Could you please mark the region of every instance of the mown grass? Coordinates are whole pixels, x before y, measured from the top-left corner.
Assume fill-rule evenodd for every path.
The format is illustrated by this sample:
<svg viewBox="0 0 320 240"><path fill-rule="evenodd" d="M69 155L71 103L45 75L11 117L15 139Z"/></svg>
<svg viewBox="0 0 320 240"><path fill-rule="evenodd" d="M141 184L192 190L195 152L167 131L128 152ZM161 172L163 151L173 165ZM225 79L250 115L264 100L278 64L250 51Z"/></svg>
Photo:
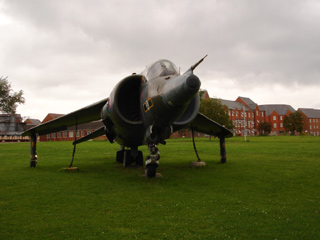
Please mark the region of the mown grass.
<svg viewBox="0 0 320 240"><path fill-rule="evenodd" d="M38 143L38 164L36 169L29 168L29 143L0 144L0 239L233 239L320 239L320 137L296 136L294 137L250 137L246 143L243 138L235 138L227 139L227 164L219 164L219 140L196 139L198 152L202 160L208 162L205 168L190 168L190 162L196 159L190 139L171 139L166 146L160 145L161 158L158 172L162 173L163 178L149 179L142 177L144 168L123 169L115 160L115 154L119 145L102 142L86 142L78 145L74 166L80 167L78 172L69 172L61 169L68 166L72 152L71 142ZM142 147L145 157L148 152L146 147Z"/></svg>

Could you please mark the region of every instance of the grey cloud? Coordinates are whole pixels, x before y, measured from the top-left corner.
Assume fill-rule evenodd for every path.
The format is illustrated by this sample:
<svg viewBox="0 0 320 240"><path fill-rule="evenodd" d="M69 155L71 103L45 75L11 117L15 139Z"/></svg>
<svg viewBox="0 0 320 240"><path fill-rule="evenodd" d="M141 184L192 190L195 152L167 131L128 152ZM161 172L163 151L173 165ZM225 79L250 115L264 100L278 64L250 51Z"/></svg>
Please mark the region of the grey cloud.
<svg viewBox="0 0 320 240"><path fill-rule="evenodd" d="M160 58L167 58L175 62L183 71L206 54L210 55L196 71L204 80L220 80L212 78L221 76L225 79L232 79L235 88L241 89L244 82L248 84L279 84L286 85L294 83L302 86L306 85L319 87L320 67L320 31L320 2L296 0L290 1L253 1L249 0L239 1L226 0L206 1L175 1L170 0L156 1L120 1L116 0L102 1L59 1L25 0L27 1L7 0L1 5L0 11L13 20L10 28L0 25L0 30L6 31L6 35L2 37L0 63L1 74L6 76L13 72L15 76L31 83L33 89L36 83L42 88L68 83L68 87L73 85L89 87L88 78L92 85L107 84L103 80L113 83L121 79L109 79L115 76L125 75L142 70L149 63Z"/></svg>

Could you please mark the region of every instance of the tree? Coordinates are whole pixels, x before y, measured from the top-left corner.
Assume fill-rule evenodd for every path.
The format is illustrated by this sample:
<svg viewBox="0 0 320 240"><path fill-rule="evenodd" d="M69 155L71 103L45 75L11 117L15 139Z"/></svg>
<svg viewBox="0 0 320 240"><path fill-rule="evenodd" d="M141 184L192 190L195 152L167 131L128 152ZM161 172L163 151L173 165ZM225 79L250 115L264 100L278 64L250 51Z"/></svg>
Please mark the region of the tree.
<svg viewBox="0 0 320 240"><path fill-rule="evenodd" d="M200 107L199 112L220 124L225 126L228 129L234 129L234 126L232 120L230 120L227 109L227 106L223 105L221 101L221 100L213 98L210 98L206 99L201 99L200 102Z"/></svg>
<svg viewBox="0 0 320 240"><path fill-rule="evenodd" d="M0 77L0 112L6 113L10 113L15 114L16 110L18 104L22 104L26 101L25 100L23 96L23 91L21 90L18 92L13 92L11 88L11 83L7 80L7 76L6 78Z"/></svg>
<svg viewBox="0 0 320 240"><path fill-rule="evenodd" d="M272 129L272 127L271 123L266 122L262 122L260 123L259 124L257 128L259 133L259 135L269 135Z"/></svg>
<svg viewBox="0 0 320 240"><path fill-rule="evenodd" d="M297 112L291 113L290 112L289 116L286 116L284 120L283 125L286 130L286 132L290 132L291 135L293 135L296 133L297 133L301 134L303 130L303 116L301 112L295 111Z"/></svg>

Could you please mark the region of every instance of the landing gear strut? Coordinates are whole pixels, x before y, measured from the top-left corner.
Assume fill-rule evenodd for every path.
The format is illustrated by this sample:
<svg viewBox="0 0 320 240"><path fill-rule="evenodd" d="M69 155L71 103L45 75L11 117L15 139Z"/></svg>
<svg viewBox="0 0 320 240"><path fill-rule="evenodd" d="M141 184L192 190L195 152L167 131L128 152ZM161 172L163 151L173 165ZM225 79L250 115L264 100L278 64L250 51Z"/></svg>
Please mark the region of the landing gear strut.
<svg viewBox="0 0 320 240"><path fill-rule="evenodd" d="M156 175L156 170L159 164L160 154L156 145L154 144L148 144L148 148L150 152L150 155L146 158L145 165L145 175L150 178L154 178Z"/></svg>
<svg viewBox="0 0 320 240"><path fill-rule="evenodd" d="M31 134L30 143L30 167L31 167L35 168L37 163L37 154L36 149L37 137L35 133L33 133Z"/></svg>

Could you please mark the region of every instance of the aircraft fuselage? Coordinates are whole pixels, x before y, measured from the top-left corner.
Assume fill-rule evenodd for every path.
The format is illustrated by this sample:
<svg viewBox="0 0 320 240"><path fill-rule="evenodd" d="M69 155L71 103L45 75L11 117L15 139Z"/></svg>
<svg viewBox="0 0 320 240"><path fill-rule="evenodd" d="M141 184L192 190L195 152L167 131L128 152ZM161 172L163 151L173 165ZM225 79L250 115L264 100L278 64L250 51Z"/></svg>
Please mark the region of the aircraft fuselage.
<svg viewBox="0 0 320 240"><path fill-rule="evenodd" d="M199 98L198 93L201 83L199 79L190 70L180 76L177 70L173 63L167 60L159 60L148 68L141 74L134 74L126 78L119 82L110 95L109 100L102 110L102 118L105 123L108 135L121 145L129 147L134 147L150 143L158 144L163 143L165 139L169 138L173 131L184 127L187 123L191 122L198 112L199 108Z"/></svg>

